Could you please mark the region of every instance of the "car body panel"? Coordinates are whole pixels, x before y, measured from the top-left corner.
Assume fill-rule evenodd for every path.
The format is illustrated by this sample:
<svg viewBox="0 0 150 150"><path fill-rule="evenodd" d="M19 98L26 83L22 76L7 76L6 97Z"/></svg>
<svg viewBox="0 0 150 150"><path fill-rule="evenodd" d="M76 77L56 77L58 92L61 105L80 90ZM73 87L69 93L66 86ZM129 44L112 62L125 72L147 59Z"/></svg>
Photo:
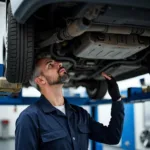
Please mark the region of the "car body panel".
<svg viewBox="0 0 150 150"><path fill-rule="evenodd" d="M35 12L40 8L45 5L58 2L70 2L70 0L38 0L11 0L12 12L16 20L20 23L25 23L28 18ZM116 5L125 6L129 6L143 8L150 9L150 1L148 0L128 0L124 1L120 0L74 0L77 2L85 2L92 3L107 4Z"/></svg>

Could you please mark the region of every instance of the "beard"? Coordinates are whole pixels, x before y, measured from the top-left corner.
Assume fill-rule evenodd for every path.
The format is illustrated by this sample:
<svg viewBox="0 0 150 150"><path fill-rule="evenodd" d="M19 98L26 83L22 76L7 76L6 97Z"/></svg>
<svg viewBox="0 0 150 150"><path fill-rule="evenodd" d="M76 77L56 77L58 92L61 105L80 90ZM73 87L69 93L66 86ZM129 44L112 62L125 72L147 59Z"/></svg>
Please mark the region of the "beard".
<svg viewBox="0 0 150 150"><path fill-rule="evenodd" d="M49 79L46 75L45 77L49 84L50 85L64 84L69 82L70 78L68 73L64 72L64 74L62 75L59 74L59 71L58 74L59 75L57 79L54 81L55 80L51 81L51 79Z"/></svg>

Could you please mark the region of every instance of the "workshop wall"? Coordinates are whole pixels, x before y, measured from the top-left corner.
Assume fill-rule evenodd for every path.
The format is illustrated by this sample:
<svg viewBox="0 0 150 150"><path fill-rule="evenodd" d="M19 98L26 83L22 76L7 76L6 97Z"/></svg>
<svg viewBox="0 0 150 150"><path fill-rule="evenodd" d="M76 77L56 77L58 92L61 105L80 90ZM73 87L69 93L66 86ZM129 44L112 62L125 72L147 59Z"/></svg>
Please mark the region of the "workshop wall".
<svg viewBox="0 0 150 150"><path fill-rule="evenodd" d="M136 148L138 149L142 149L143 147L142 143L140 141L140 135L141 133L144 129L144 104L138 103L140 104L134 104L134 109L135 119L134 117L135 123L135 140Z"/></svg>
<svg viewBox="0 0 150 150"><path fill-rule="evenodd" d="M16 120L21 112L28 106L15 106L17 107L13 106L0 106L0 137L2 137L3 128L2 124L2 120L7 120L9 121L8 128L8 137L14 137L15 135L15 124Z"/></svg>
<svg viewBox="0 0 150 150"><path fill-rule="evenodd" d="M6 14L5 16L5 7L4 3L0 2L0 51L1 53L2 45L2 38L4 34L4 30L5 24L4 22ZM0 52L0 65L2 62L2 55Z"/></svg>

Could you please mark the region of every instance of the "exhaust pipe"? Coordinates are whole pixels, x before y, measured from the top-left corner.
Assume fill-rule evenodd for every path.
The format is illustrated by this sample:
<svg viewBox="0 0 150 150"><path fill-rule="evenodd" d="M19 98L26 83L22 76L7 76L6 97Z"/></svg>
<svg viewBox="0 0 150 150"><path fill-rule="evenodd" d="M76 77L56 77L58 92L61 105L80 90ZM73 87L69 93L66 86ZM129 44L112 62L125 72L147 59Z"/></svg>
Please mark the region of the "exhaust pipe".
<svg viewBox="0 0 150 150"><path fill-rule="evenodd" d="M55 43L59 43L65 41L65 40L69 40L73 39L73 38L78 36L82 34L87 31L90 26L91 22L91 21L85 18L80 18L82 19L78 19L76 20L65 28L56 33L54 33L51 37L44 41L39 44L39 46L40 48L48 46Z"/></svg>
<svg viewBox="0 0 150 150"><path fill-rule="evenodd" d="M131 27L114 26L102 25L91 25L91 21L85 18L81 18L74 21L74 22L70 24L65 28L61 30L58 32L54 33L51 37L46 40L39 43L39 47L42 48L51 45L55 43L59 43L65 41L65 40L69 40L73 39L73 38L81 35L85 32L99 32L103 33L118 34L123 34L127 35L131 34L135 34L137 35L150 37L150 29L137 28Z"/></svg>
<svg viewBox="0 0 150 150"><path fill-rule="evenodd" d="M117 34L125 34L127 35L132 34L136 34L142 36L146 36L150 37L150 29L137 28L131 27L127 27L115 26L99 25L92 25L91 27L86 30L89 32L100 32L104 33Z"/></svg>

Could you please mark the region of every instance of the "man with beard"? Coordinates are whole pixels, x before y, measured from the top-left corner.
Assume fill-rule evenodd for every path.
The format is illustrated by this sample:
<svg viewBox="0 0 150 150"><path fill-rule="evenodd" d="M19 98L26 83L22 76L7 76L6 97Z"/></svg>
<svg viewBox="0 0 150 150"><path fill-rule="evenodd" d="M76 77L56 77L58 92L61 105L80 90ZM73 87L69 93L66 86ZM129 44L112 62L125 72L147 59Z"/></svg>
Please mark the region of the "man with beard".
<svg viewBox="0 0 150 150"><path fill-rule="evenodd" d="M16 122L16 128L15 135L16 133L15 146L15 150L61 150L88 150L88 140L90 139L99 142L109 144L118 144L121 137L123 125L124 117L124 109L117 83L113 77L103 73L102 74L105 78L108 84L108 91L112 99L111 119L108 127L96 121L89 115L87 111L82 108L81 107L69 104L63 96L62 92L62 88L64 83L69 82L69 76L67 72L60 62L55 61L48 55L42 54L37 60L35 64L35 68L31 77L30 84L35 87L41 92L41 96L39 100L34 104L30 106L22 112Z"/></svg>

